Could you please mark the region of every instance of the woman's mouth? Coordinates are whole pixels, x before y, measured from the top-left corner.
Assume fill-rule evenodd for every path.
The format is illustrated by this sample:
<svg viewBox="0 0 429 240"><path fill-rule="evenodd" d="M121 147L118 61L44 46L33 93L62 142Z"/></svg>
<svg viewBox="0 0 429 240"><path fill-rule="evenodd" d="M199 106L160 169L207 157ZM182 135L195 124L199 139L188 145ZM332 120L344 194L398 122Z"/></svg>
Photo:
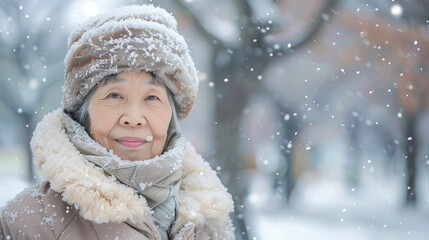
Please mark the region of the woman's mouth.
<svg viewBox="0 0 429 240"><path fill-rule="evenodd" d="M132 148L136 148L139 147L145 143L146 141L140 138L132 137L123 137L115 140L120 143L122 145L126 147Z"/></svg>

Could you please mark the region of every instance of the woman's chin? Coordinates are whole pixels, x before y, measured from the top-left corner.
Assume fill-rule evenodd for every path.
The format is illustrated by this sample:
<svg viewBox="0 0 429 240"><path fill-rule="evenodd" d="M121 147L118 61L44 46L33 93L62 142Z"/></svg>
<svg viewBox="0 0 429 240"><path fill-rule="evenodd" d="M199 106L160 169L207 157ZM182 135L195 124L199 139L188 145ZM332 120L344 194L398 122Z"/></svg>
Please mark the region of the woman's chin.
<svg viewBox="0 0 429 240"><path fill-rule="evenodd" d="M112 143L112 148L113 152L123 160L136 161L146 160L151 159L162 154L162 148L157 148L157 146L152 145L155 143L151 142L148 142L140 146L136 147L129 147L117 142Z"/></svg>
<svg viewBox="0 0 429 240"><path fill-rule="evenodd" d="M122 151L120 152L115 153L115 150L114 152L117 156L123 160L134 161L138 161L147 160L153 157L151 157L151 156L146 153L138 152L126 152L126 153Z"/></svg>

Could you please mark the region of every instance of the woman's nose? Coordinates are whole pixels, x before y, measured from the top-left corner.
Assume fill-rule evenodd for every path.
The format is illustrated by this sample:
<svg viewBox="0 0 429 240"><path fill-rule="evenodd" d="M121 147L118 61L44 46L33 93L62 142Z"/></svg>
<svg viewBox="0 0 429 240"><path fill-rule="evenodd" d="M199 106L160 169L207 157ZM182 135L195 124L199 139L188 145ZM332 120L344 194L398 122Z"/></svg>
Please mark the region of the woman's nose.
<svg viewBox="0 0 429 240"><path fill-rule="evenodd" d="M124 110L122 115L120 118L120 124L124 126L133 126L131 127L145 126L147 123L145 116L142 110L137 107L129 107L125 109Z"/></svg>

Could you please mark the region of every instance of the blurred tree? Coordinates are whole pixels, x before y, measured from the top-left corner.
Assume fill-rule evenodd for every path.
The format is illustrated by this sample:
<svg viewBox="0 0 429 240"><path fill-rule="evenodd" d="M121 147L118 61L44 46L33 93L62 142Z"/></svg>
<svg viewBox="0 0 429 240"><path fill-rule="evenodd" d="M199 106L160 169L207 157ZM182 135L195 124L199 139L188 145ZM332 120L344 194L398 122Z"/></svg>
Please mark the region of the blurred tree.
<svg viewBox="0 0 429 240"><path fill-rule="evenodd" d="M16 118L25 124L18 126L25 129L25 136L22 141L26 149L29 168L27 172L29 182L34 181L34 172L29 144L35 125L35 112L40 111L40 103L46 92L53 84L61 80L63 75L63 59L67 48L64 42L67 36L64 31L55 29L61 27L58 23L62 21L67 1L54 1L42 9L37 1L23 0L25 1L2 0L0 6L0 101L4 102L10 113L14 113Z"/></svg>
<svg viewBox="0 0 429 240"><path fill-rule="evenodd" d="M389 104L385 104L386 96L381 96L387 94L396 94L394 105L386 113L391 114L392 118L403 118L403 125L402 140L398 142L403 146L406 157L406 174L407 178L405 188L407 205L414 205L416 201L416 193L417 153L419 149L420 142L417 136L418 121L422 113L427 110L429 101L429 81L429 66L426 60L429 56L429 34L427 27L427 11L421 11L429 7L428 1L413 1L414 5L405 4L401 5L404 1L395 1L391 6L378 14L371 12L360 11L359 14L343 12L337 16L336 25L339 29L346 29L353 34L352 41L344 41L344 50L338 53L337 72L340 68L343 76L345 72L353 72L364 69L370 72L370 81L363 81L360 86L364 92L371 92L365 96L371 103L389 107ZM390 125L380 126L380 134L384 134L388 139L386 143L386 150L392 155L393 136L391 132L396 130L388 131L384 128ZM354 127L350 135L353 148L360 149L356 136L359 131L359 122L352 120ZM392 8L398 8L402 9L404 5L402 15L392 13ZM336 81L339 86L343 85L345 82ZM355 163L353 168L358 168Z"/></svg>
<svg viewBox="0 0 429 240"><path fill-rule="evenodd" d="M404 123L404 137L401 142L404 147L406 158L406 174L407 178L406 187L406 203L410 205L414 205L416 201L416 167L417 157L416 153L420 144L417 135L417 129L419 117L428 108L429 94L428 96L429 84L427 80L429 77L429 67L425 60L429 55L429 34L426 27L414 23L394 22L386 22L382 19L359 19L361 26L354 26L367 33L366 38L370 41L372 46L383 46L384 50L377 61L380 66L381 58L388 59L396 68L389 70L395 73L393 78L389 79L387 71L380 70L380 79L388 79L393 82L396 87L397 101L398 107L404 110L398 114L403 115ZM387 26L382 28L377 27L377 24ZM369 56L360 56L364 58Z"/></svg>
<svg viewBox="0 0 429 240"><path fill-rule="evenodd" d="M245 189L238 185L237 177L239 177L243 157L238 148L240 122L242 117L243 111L253 95L262 89L261 83L266 67L275 60L290 55L303 46L313 41L315 37L329 17L336 2L335 0L321 1L311 1L311 13L314 20L313 24L307 27L295 28L294 34L290 34L290 28L295 27L293 22L286 23L282 20L280 7L273 1L267 0L242 0L234 2L238 12L234 14L237 22L231 24L239 29L238 38L231 41L225 40L221 33L207 22L203 12L195 8L192 4L177 0L177 4L182 8L193 21L196 26L207 40L213 43L214 54L212 60L214 86L216 99L215 104L215 123L219 126L216 130L216 159L222 168L227 170L222 176L222 180L227 184L235 199L236 209L236 225L238 233L243 235L243 239L247 239L247 227L243 219L243 202L245 194ZM287 185L286 192L288 197L293 187L290 151L284 147L289 163L285 181ZM289 110L284 103L280 103L277 99L272 98L283 117ZM294 128L296 123L283 121L288 133ZM290 134L284 141L284 145L293 140ZM294 124L294 126L289 126L290 123Z"/></svg>

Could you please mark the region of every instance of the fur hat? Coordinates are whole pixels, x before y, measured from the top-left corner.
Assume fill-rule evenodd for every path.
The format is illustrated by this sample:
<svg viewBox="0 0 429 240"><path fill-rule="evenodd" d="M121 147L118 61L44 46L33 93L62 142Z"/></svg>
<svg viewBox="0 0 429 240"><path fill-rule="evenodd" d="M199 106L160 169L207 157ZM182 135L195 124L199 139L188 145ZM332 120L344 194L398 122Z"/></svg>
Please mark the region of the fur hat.
<svg viewBox="0 0 429 240"><path fill-rule="evenodd" d="M130 71L141 71L152 72L160 78L173 94L177 107L178 119L183 119L190 111L195 100L198 88L198 78L194 63L189 53L188 47L184 39L177 31L177 23L174 17L163 9L152 5L133 5L123 7L107 13L99 15L86 21L71 33L68 42L68 52L65 59L65 80L63 88L63 106L66 111L73 111L82 104L83 100L94 86L107 75Z"/></svg>

